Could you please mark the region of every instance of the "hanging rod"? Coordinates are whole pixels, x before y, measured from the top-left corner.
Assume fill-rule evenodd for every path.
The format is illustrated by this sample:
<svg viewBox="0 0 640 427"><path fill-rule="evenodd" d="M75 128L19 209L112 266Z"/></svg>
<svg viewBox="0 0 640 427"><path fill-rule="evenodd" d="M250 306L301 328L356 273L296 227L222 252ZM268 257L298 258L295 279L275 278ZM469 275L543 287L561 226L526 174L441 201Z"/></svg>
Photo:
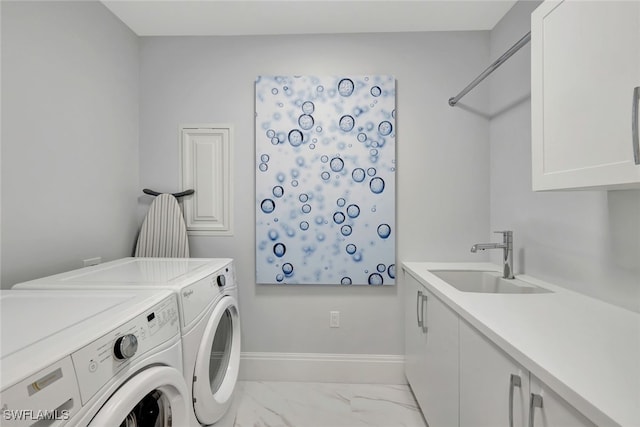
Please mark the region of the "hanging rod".
<svg viewBox="0 0 640 427"><path fill-rule="evenodd" d="M171 194L176 198L177 198L189 195L194 194L195 191L193 189L189 189L182 192L174 193L169 193ZM154 196L159 196L157 195L163 194L162 193L154 191L155 190L145 189L147 188L143 189L143 193Z"/></svg>
<svg viewBox="0 0 640 427"><path fill-rule="evenodd" d="M522 47L530 41L531 37L531 33L529 32L524 36L477 77L457 95L449 99L448 102L451 107L455 106L462 97L464 96L501 65Z"/></svg>

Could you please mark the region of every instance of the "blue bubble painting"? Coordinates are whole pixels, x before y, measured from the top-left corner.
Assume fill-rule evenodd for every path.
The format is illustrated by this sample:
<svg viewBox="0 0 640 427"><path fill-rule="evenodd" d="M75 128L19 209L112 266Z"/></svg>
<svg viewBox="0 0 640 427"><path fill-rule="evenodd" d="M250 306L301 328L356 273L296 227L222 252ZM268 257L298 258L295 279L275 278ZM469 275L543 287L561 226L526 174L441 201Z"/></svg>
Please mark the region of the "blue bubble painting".
<svg viewBox="0 0 640 427"><path fill-rule="evenodd" d="M362 76L259 76L256 80L255 92L256 96L255 126L256 136L256 282L262 284L393 285L395 281L395 149L396 145L395 78L389 75Z"/></svg>

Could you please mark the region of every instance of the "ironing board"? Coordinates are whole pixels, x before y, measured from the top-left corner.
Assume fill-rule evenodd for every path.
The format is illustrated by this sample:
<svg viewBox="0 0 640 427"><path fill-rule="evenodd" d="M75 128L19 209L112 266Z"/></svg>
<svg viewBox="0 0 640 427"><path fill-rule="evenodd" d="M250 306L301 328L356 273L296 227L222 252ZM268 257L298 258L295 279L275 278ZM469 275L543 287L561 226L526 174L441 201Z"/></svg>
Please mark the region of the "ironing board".
<svg viewBox="0 0 640 427"><path fill-rule="evenodd" d="M135 251L135 257L158 257L189 258L189 247L185 222L179 205L175 197L170 194L164 193L158 195L151 205L142 225L138 238Z"/></svg>

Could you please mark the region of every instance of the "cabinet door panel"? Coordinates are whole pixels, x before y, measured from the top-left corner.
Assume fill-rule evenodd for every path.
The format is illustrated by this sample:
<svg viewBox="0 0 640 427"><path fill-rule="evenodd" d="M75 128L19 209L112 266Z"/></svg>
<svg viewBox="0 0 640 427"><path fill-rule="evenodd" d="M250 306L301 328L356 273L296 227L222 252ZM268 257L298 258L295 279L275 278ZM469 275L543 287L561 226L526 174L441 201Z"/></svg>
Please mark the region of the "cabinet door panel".
<svg viewBox="0 0 640 427"><path fill-rule="evenodd" d="M406 273L404 274L405 322L405 374L409 383L418 402L422 407L425 397L425 389L426 379L424 369L426 353L426 337L422 329L418 324L418 319L422 293L426 290L419 282L410 275Z"/></svg>
<svg viewBox="0 0 640 427"><path fill-rule="evenodd" d="M423 413L430 426L441 427L457 427L459 421L458 416L459 400L458 350L459 346L458 327L458 315L449 308L429 291L425 290L424 321L427 328L426 339L425 373L426 377L425 403L423 407Z"/></svg>
<svg viewBox="0 0 640 427"><path fill-rule="evenodd" d="M513 427L526 427L529 392L529 373L465 321L460 320L460 427L484 427L509 426L509 406L513 403ZM513 398L511 403L510 396L511 374L518 375L521 385L513 387Z"/></svg>
<svg viewBox="0 0 640 427"><path fill-rule="evenodd" d="M542 397L542 408L533 408L533 418L534 420L533 427L596 427L596 424L593 423L581 413L535 377L531 375L531 380L530 387L531 393L536 394Z"/></svg>
<svg viewBox="0 0 640 427"><path fill-rule="evenodd" d="M633 93L635 87L640 85L640 2L563 1L559 2L546 2L534 12L532 20L532 79L533 181L534 189L575 188L582 187L640 184L640 167L635 164L633 153L631 117Z"/></svg>
<svg viewBox="0 0 640 427"><path fill-rule="evenodd" d="M405 309L405 374L423 414L430 426L439 427L458 427L459 390L458 377L458 315L438 299L406 271L404 275Z"/></svg>

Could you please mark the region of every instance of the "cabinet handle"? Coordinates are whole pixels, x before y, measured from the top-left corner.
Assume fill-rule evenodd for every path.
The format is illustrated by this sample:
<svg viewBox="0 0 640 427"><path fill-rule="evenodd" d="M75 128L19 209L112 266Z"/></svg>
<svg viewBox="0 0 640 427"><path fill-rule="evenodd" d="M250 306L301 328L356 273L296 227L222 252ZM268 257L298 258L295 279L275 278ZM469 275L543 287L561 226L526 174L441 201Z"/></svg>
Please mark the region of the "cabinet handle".
<svg viewBox="0 0 640 427"><path fill-rule="evenodd" d="M422 294L422 305L421 309L423 316L423 322L422 329L424 333L428 333L428 328L426 318L427 320L427 311L425 307L427 306L427 302L428 298L426 294Z"/></svg>
<svg viewBox="0 0 640 427"><path fill-rule="evenodd" d="M534 427L534 420L535 408L542 408L543 406L543 400L542 396L537 394L531 393L530 399L529 412L529 427Z"/></svg>
<svg viewBox="0 0 640 427"><path fill-rule="evenodd" d="M632 140L634 156L634 160L636 165L640 165L640 136L638 112L640 100L640 86L634 88L632 107Z"/></svg>
<svg viewBox="0 0 640 427"><path fill-rule="evenodd" d="M512 373L510 376L509 403L509 427L513 427L513 409L514 389L516 387L521 387L521 377Z"/></svg>
<svg viewBox="0 0 640 427"><path fill-rule="evenodd" d="M422 295L423 295L422 291L417 291L416 306L416 314L418 327L422 328L423 326L423 321L420 317L421 312L421 308L420 304L422 300Z"/></svg>

